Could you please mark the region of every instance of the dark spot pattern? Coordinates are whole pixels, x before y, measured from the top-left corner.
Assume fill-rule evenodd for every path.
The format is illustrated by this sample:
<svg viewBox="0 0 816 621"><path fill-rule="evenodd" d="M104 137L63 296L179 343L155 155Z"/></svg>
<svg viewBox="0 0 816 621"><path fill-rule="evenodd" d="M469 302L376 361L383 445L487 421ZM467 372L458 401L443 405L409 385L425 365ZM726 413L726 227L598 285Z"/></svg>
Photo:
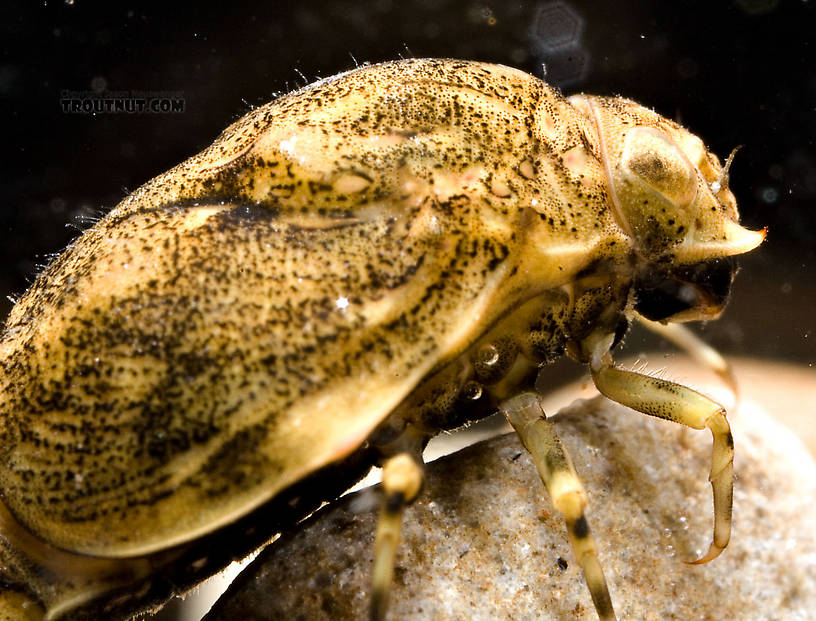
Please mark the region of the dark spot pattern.
<svg viewBox="0 0 816 621"><path fill-rule="evenodd" d="M482 337L509 338L508 361L520 350L540 363L559 355L577 324L587 329L606 306L626 303L616 290L597 304L562 305L562 292L600 254L627 266L626 244L610 213L591 122L541 81L509 68L458 61L409 60L368 67L322 81L257 109L227 128L212 146L138 189L77 240L41 274L12 311L0 341L0 484L6 505L27 528L60 547L92 554L140 554L199 536L243 515L302 477L348 454L391 414L426 419L434 428L454 426L463 419L461 385L473 375L472 353ZM586 166L577 168L560 158L582 144L587 150ZM538 298L537 314L515 315L532 298ZM577 253L541 255L545 247L580 249ZM489 412L489 400L481 399L475 416Z"/></svg>

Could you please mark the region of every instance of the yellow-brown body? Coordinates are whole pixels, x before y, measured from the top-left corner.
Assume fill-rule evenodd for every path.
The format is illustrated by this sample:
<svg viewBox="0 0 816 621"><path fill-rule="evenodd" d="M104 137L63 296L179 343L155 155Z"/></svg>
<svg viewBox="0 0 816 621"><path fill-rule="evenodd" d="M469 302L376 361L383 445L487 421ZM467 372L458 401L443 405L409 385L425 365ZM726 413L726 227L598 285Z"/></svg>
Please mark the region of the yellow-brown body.
<svg viewBox="0 0 816 621"><path fill-rule="evenodd" d="M302 479L372 444L392 444L407 425L429 435L485 414L493 402L518 390L532 368L566 351L585 361L580 345L593 330L622 331L632 307L632 284L649 263L683 265L742 252L759 242L739 238L735 203L727 187L710 189L722 172L718 161L681 127L626 100L580 97L570 101L533 76L505 67L449 60L409 60L362 68L312 85L257 109L226 129L211 147L139 188L70 246L37 280L12 310L0 344L0 493L13 519L48 545L95 557L142 557L189 542L238 520ZM643 125L672 136L696 174L691 184L659 195L686 205L682 218L639 203L631 212L620 197L652 195L631 185L631 173L655 177L654 171L616 166L632 146L609 138Z"/></svg>

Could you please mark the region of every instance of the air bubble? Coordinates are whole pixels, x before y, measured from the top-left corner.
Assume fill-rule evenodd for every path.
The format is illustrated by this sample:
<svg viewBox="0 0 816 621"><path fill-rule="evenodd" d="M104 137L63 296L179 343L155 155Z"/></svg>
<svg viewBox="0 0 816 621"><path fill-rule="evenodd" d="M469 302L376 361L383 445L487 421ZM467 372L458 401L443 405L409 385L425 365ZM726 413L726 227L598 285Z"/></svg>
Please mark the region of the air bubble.
<svg viewBox="0 0 816 621"><path fill-rule="evenodd" d="M491 344L487 344L479 351L479 362L487 366L492 366L498 363L499 359L499 352L496 346Z"/></svg>
<svg viewBox="0 0 816 621"><path fill-rule="evenodd" d="M473 400L477 400L482 397L483 392L483 388L480 384L476 382L471 381L466 383L462 389L462 394L466 399Z"/></svg>

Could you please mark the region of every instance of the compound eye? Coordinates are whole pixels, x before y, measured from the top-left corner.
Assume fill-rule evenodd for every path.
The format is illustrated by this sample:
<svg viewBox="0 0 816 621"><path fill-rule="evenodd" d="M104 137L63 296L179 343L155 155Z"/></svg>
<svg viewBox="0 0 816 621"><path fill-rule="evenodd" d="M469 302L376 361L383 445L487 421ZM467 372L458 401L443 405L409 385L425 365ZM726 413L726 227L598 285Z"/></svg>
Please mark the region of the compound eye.
<svg viewBox="0 0 816 621"><path fill-rule="evenodd" d="M691 204L696 196L698 184L696 170L682 151L668 136L661 132L650 128L638 127L629 132L626 138L622 155L622 167L630 181L640 184L644 184L665 197L679 207L685 207Z"/></svg>

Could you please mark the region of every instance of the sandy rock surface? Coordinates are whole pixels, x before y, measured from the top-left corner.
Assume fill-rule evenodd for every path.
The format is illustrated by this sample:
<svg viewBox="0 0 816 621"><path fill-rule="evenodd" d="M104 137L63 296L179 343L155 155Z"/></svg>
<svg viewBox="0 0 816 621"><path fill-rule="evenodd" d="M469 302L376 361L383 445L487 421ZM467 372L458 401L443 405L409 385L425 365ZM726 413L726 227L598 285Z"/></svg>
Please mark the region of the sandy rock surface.
<svg viewBox="0 0 816 621"><path fill-rule="evenodd" d="M816 604L816 464L794 434L769 419L757 406L746 402L732 422L737 449L734 527L731 543L721 557L703 567L683 564L707 550L712 531L712 497L707 479L711 447L711 435L647 417L599 398L578 401L553 418L590 496L589 518L619 619L743 619L783 620L810 619ZM390 619L596 619L580 569L573 559L562 518L551 505L530 458L514 435L506 435L470 447L429 464L425 488L416 503L407 510L391 599ZM348 496L312 517L302 529L273 543L237 580L206 619L365 619L367 614L370 573L378 497L375 491L365 491Z"/></svg>

